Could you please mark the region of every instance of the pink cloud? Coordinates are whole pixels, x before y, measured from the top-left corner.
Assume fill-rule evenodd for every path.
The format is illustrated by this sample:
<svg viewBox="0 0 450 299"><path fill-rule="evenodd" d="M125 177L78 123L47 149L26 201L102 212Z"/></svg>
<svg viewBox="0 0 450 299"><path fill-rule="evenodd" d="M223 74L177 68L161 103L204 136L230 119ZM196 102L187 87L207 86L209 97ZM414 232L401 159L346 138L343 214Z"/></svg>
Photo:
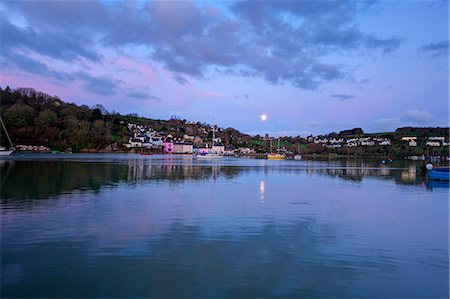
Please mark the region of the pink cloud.
<svg viewBox="0 0 450 299"><path fill-rule="evenodd" d="M195 94L201 98L212 98L223 97L223 94L220 93L215 91L199 91Z"/></svg>

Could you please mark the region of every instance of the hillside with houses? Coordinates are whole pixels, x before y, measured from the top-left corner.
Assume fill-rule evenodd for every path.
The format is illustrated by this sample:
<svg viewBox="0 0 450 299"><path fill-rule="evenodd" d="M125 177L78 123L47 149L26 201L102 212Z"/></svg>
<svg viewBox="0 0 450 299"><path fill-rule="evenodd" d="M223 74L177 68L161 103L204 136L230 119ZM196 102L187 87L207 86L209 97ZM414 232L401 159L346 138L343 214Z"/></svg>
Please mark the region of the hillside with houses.
<svg viewBox="0 0 450 299"><path fill-rule="evenodd" d="M260 136L251 136L232 128L223 128L209 124L189 121L173 115L170 120L150 119L133 114L125 115L108 111L101 105L90 107L66 102L55 96L51 96L30 88L19 88L14 90L7 87L0 90L2 104L0 113L6 124L16 148L23 151L110 152L157 153L172 154L186 154L214 152L227 155L246 155L255 156L275 150L288 156L299 154L306 156L311 155L336 155L409 157L413 159L423 159L429 156L449 157L449 128L400 128L393 132L366 134L360 127L339 132L316 136L294 137L288 136L277 138L268 135ZM3 145L5 136L1 136Z"/></svg>

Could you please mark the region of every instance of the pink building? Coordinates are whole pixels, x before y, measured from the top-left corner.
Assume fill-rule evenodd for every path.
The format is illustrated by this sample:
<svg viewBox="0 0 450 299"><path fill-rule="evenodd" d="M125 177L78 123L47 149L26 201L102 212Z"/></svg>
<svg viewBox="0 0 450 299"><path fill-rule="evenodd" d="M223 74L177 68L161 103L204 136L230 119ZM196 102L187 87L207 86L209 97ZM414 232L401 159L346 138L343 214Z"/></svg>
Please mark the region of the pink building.
<svg viewBox="0 0 450 299"><path fill-rule="evenodd" d="M174 150L174 145L172 141L167 141L163 142L163 153L166 154L172 154Z"/></svg>

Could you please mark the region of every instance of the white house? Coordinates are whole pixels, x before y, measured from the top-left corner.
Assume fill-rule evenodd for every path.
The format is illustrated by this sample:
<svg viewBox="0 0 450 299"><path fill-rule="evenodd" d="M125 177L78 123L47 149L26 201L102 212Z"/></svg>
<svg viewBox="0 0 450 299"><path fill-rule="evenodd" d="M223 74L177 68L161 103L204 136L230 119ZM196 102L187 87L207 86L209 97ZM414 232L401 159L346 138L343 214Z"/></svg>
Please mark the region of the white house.
<svg viewBox="0 0 450 299"><path fill-rule="evenodd" d="M445 137L440 137L434 136L432 137L431 137L426 138L430 141L438 141L443 142L445 139Z"/></svg>
<svg viewBox="0 0 450 299"><path fill-rule="evenodd" d="M242 147L238 149L240 153L244 154L248 154L255 153L255 150L247 147Z"/></svg>
<svg viewBox="0 0 450 299"><path fill-rule="evenodd" d="M426 144L426 146L437 147L441 146L440 145L440 142L438 141L427 141Z"/></svg>
<svg viewBox="0 0 450 299"><path fill-rule="evenodd" d="M194 136L190 136L186 134L183 135L183 140L189 142L193 142L194 140Z"/></svg>
<svg viewBox="0 0 450 299"><path fill-rule="evenodd" d="M143 144L140 140L136 139L134 139L129 143L130 145L130 147L142 147L143 145Z"/></svg>
<svg viewBox="0 0 450 299"><path fill-rule="evenodd" d="M410 147L416 147L417 145L417 143L415 139L411 139L408 144Z"/></svg>
<svg viewBox="0 0 450 299"><path fill-rule="evenodd" d="M211 149L211 151L212 153L223 154L225 150L225 146L221 145L213 145Z"/></svg>

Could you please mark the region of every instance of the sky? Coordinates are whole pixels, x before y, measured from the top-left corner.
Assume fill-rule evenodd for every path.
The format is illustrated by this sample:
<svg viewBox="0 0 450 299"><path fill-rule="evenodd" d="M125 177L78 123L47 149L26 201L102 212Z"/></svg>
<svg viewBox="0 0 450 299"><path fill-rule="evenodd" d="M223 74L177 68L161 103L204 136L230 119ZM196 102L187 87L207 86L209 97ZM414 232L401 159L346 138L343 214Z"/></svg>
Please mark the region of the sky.
<svg viewBox="0 0 450 299"><path fill-rule="evenodd" d="M269 134L275 136L308 136L360 127L366 132L387 132L403 126L449 126L449 3L445 0L415 1L300 1L0 1L0 87L29 87L57 96L66 101L91 106L98 104L122 114L135 113L149 118L168 119L175 115L182 119L216 124L221 127L232 127L249 134ZM263 114L267 115L267 121L260 121Z"/></svg>

